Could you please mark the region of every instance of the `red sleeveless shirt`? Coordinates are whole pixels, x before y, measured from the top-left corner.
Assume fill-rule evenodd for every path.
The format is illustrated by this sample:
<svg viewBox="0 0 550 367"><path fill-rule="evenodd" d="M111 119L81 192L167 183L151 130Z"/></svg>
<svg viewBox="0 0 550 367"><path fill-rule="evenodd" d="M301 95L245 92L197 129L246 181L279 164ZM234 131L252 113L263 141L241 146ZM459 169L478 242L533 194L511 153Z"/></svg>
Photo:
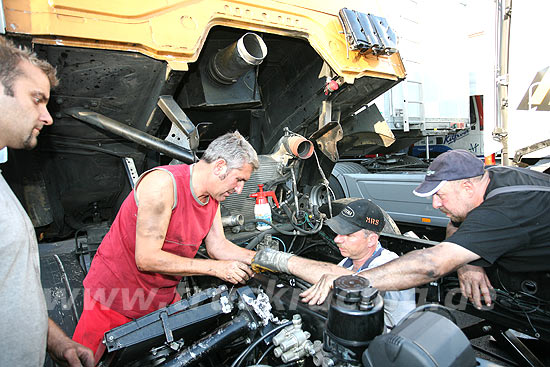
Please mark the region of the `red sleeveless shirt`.
<svg viewBox="0 0 550 367"><path fill-rule="evenodd" d="M86 290L98 302L130 318L138 318L172 303L176 289L182 277L139 271L135 261L135 251L137 207L134 189L124 201L109 231L103 240L93 260L90 270L83 283ZM175 203L162 250L184 257L193 258L210 229L218 209L218 202L210 197L207 204L202 204L192 195L190 183L190 165L173 165L153 168L168 171L173 176L175 191L174 199Z"/></svg>

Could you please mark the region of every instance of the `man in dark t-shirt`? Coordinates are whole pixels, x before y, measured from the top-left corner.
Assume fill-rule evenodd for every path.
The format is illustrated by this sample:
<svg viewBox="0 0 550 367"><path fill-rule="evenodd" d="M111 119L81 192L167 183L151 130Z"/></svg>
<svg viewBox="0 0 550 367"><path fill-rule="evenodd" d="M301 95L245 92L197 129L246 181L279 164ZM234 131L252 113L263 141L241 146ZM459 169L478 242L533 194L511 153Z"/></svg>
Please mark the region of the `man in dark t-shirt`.
<svg viewBox="0 0 550 367"><path fill-rule="evenodd" d="M413 191L416 196L432 197L432 205L447 215L452 220L447 232L451 234L445 241L433 247L414 251L384 265L358 274L369 279L372 286L382 290L398 290L415 287L427 283L455 270L459 276L462 293L472 301L477 307L481 307L481 297L490 307L492 286L483 268L495 265L509 272L550 272L550 176L534 171L512 167L493 167L486 170L482 161L469 152L462 150L451 150L437 157L428 168L424 182ZM325 274L314 286L302 293L303 301L312 304L321 304L328 294L337 275ZM461 223L458 228L451 223Z"/></svg>
<svg viewBox="0 0 550 367"><path fill-rule="evenodd" d="M523 186L546 187L550 190L550 176L537 172L505 167L494 167L488 170L489 180L483 203L471 211L454 234L447 238L447 241L457 244L478 254L481 258L471 263L485 267L495 263L511 272L546 271L550 270L550 227L548 223L550 212L550 191L532 190L505 192L492 196L487 200L487 195L497 188Z"/></svg>

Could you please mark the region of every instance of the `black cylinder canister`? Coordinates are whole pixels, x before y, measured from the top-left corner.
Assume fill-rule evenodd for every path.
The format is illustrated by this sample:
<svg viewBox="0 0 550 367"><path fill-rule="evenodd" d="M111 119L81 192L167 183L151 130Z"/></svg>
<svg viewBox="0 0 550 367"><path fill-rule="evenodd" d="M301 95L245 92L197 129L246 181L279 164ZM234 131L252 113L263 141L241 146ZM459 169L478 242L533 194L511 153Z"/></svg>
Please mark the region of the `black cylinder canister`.
<svg viewBox="0 0 550 367"><path fill-rule="evenodd" d="M370 341L383 332L384 328L383 300L377 289L371 287L368 280L360 276L350 275L337 278L334 282L333 297L329 308L326 329L324 335L324 349L332 353L337 359L349 361L354 360L360 360L362 352L366 349Z"/></svg>

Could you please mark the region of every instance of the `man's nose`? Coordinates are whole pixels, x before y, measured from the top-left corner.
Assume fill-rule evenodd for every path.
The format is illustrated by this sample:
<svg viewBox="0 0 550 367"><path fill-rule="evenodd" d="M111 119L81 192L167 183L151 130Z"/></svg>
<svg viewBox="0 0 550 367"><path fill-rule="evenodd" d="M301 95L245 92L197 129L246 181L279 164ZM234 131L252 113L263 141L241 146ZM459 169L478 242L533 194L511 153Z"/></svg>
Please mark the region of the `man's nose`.
<svg viewBox="0 0 550 367"><path fill-rule="evenodd" d="M344 236L338 234L335 238L334 241L336 243L343 243Z"/></svg>
<svg viewBox="0 0 550 367"><path fill-rule="evenodd" d="M238 194L240 194L242 191L244 187L244 182L238 182L235 188L235 192Z"/></svg>
<svg viewBox="0 0 550 367"><path fill-rule="evenodd" d="M41 109L39 118L44 124L45 125L52 125L53 123L53 119L45 105Z"/></svg>
<svg viewBox="0 0 550 367"><path fill-rule="evenodd" d="M438 209L442 206L442 202L441 201L438 197L437 195L433 195L432 198L432 205L434 209Z"/></svg>

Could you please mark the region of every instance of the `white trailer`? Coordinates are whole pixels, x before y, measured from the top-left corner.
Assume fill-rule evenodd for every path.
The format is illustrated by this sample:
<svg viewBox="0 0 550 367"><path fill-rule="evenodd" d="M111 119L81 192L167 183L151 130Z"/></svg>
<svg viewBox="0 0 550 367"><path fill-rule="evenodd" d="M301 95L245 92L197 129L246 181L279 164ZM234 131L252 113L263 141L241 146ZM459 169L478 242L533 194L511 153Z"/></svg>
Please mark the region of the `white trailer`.
<svg viewBox="0 0 550 367"><path fill-rule="evenodd" d="M399 0L382 2L382 7L398 38L398 45L407 73L407 78L374 101L392 130L407 132L418 129L426 136L439 135L469 127L469 73L464 61L468 35L464 22L470 9L463 1L449 0Z"/></svg>

